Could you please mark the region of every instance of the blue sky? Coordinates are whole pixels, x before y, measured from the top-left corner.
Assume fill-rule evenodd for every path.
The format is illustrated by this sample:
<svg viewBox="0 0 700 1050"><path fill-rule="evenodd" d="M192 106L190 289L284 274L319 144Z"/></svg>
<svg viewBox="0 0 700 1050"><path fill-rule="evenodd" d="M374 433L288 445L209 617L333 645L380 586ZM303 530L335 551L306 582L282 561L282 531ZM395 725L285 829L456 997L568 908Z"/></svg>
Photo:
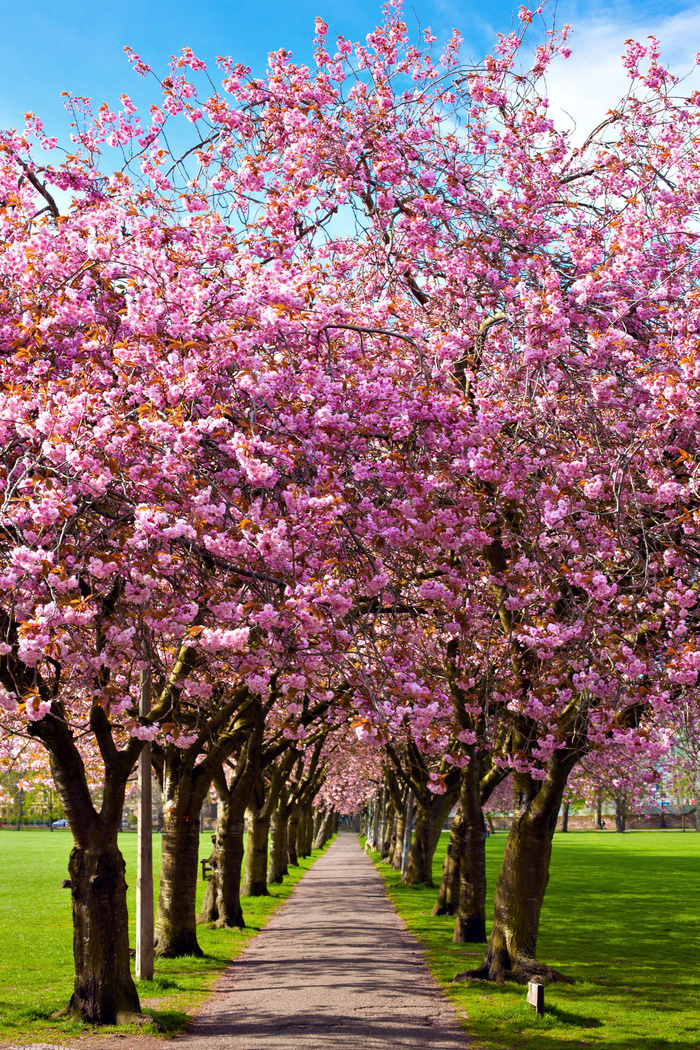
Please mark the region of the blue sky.
<svg viewBox="0 0 700 1050"><path fill-rule="evenodd" d="M157 70L164 70L168 57L186 45L210 63L217 54L230 54L262 74L268 52L285 46L299 61L310 61L314 19L318 13L329 23L331 33L340 32L354 40L363 38L381 19L381 4L372 0L295 0L294 4L271 0L169 0L123 0L113 4L92 0L31 0L0 0L0 127L19 126L24 111L31 110L44 119L47 131L65 140L69 121L61 105L60 92L65 90L115 104L124 90L138 100L156 100L155 84L149 88L131 71L122 50L128 44ZM565 110L577 109L594 119L596 108L612 106L625 84L618 74L620 46L625 37L657 32L674 64L686 67L700 47L700 5L676 0L640 0L609 5L593 0L558 0L557 23L570 22L574 27L574 56L553 78ZM408 0L405 11L409 25L431 26L440 40L456 26L464 37L466 50L473 59L482 56L493 41L496 32L508 30L519 4L496 0L488 4L458 0Z"/></svg>

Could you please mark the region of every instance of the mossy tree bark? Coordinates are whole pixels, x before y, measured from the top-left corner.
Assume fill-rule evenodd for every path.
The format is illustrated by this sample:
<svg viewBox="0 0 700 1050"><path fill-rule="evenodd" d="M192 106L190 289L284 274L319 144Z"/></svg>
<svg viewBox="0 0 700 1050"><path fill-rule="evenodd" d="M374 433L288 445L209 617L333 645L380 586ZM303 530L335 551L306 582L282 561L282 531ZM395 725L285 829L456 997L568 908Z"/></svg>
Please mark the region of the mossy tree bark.
<svg viewBox="0 0 700 1050"><path fill-rule="evenodd" d="M333 833L333 826L335 814L332 810L322 811L322 819L317 833L312 844L314 849L321 849L331 837Z"/></svg>
<svg viewBox="0 0 700 1050"><path fill-rule="evenodd" d="M155 955L168 958L202 954L197 938L196 897L199 844L199 817L202 805L214 778L226 758L240 749L255 725L264 719L264 710L258 699L250 696L243 685L220 709L188 748L179 748L170 743L153 751L153 762L160 783L163 802L162 861L160 884L155 926Z"/></svg>
<svg viewBox="0 0 700 1050"><path fill-rule="evenodd" d="M270 823L280 798L282 788L294 763L299 760L296 750L286 750L274 764L268 755L267 776L261 773L256 780L250 798L246 816L248 829L247 834L244 878L241 892L243 896L268 896L267 884L268 866L268 842Z"/></svg>
<svg viewBox="0 0 700 1050"><path fill-rule="evenodd" d="M264 721L263 712L259 710L254 724L238 756L235 768L228 779L223 767L215 773L213 780L219 802L214 848L210 861L212 868L198 922L225 928L244 928L245 924L240 897L242 868L244 852L244 815L261 763Z"/></svg>
<svg viewBox="0 0 700 1050"><path fill-rule="evenodd" d="M509 979L524 983L536 976L546 980L571 980L537 960L536 953L540 914L548 879L552 840L567 778L576 758L563 756L560 752L550 761L546 780L535 780L529 773L513 773L516 807L495 894L494 921L485 959L479 969L458 974L455 980L478 978L500 982Z"/></svg>
<svg viewBox="0 0 700 1050"><path fill-rule="evenodd" d="M51 713L31 726L31 731L47 748L54 782L73 836L74 843L68 866L71 883L75 977L73 993L65 1013L91 1024L125 1024L142 1019L138 994L130 971L125 864L117 843L127 781L143 744L134 739L120 752L114 744L108 718L101 706L95 705L89 719L105 762L105 777L102 807L99 813L94 807L88 786L85 768L59 703L54 702Z"/></svg>
<svg viewBox="0 0 700 1050"><path fill-rule="evenodd" d="M281 883L288 872L287 853L287 817L288 793L287 786L282 784L278 801L271 819L270 827L269 858L267 878L268 884Z"/></svg>
<svg viewBox="0 0 700 1050"><path fill-rule="evenodd" d="M241 890L242 896L268 896L267 883L268 841L270 819L269 810L265 808L264 787L260 776L253 789L246 812L246 828L245 869L243 883Z"/></svg>
<svg viewBox="0 0 700 1050"><path fill-rule="evenodd" d="M299 806L295 803L291 803L290 810L287 821L287 862L290 867L298 867L299 863L297 849L297 843L299 816Z"/></svg>
<svg viewBox="0 0 700 1050"><path fill-rule="evenodd" d="M161 875L155 926L155 952L157 956L169 958L192 955L199 956L203 954L197 940L195 906L199 853L199 818L201 807L211 784L211 776L201 775L189 768L188 755L170 745L165 750L172 750L165 760L162 791L164 802Z"/></svg>
<svg viewBox="0 0 700 1050"><path fill-rule="evenodd" d="M432 867L433 859L445 820L456 797L456 787L442 795L433 795L428 792L416 796L416 822L409 852L408 862L403 881L408 885L419 885L433 886ZM454 779L459 778L456 770Z"/></svg>
<svg viewBox="0 0 700 1050"><path fill-rule="evenodd" d="M463 824L460 808L458 809L451 823L449 839L437 899L432 911L432 916L449 915L455 915L459 902L460 870L461 840Z"/></svg>
<svg viewBox="0 0 700 1050"><path fill-rule="evenodd" d="M385 834L381 849L381 857L390 863L396 839L396 809L395 811L393 800L389 797L387 801L387 816Z"/></svg>
<svg viewBox="0 0 700 1050"><path fill-rule="evenodd" d="M314 847L314 843L320 832L323 822L325 814L325 809L313 806L313 815L311 837L312 850Z"/></svg>

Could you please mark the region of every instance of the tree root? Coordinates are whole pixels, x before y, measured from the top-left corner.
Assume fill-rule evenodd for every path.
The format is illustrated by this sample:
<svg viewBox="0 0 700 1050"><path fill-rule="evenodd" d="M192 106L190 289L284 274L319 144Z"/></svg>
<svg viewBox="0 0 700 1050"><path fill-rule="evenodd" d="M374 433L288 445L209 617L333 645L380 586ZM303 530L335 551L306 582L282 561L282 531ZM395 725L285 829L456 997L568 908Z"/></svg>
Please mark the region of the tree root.
<svg viewBox="0 0 700 1050"><path fill-rule="evenodd" d="M442 904L438 901L434 906L431 913L432 917L445 915L450 916L455 916L457 909L457 904L446 903Z"/></svg>
<svg viewBox="0 0 700 1050"><path fill-rule="evenodd" d="M470 981L486 981L498 984L502 984L507 980L522 984L526 984L534 978L538 978L545 984L556 982L574 984L574 978L564 974L530 957L518 957L512 967L508 968L500 964L495 960L489 960L488 955L482 965L476 969L463 971L455 975L451 983L464 983Z"/></svg>

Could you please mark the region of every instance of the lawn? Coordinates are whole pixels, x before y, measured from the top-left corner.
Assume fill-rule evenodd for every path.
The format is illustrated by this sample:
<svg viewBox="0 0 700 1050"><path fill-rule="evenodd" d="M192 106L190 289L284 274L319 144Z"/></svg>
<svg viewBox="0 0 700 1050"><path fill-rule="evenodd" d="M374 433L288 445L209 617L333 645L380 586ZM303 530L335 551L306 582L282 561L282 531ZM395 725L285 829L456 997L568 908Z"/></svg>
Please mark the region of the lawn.
<svg viewBox="0 0 700 1050"><path fill-rule="evenodd" d="M52 1038L75 1036L87 1028L72 1020L52 1021L51 1014L67 1005L73 986L71 891L59 887L66 875L72 840L68 830L0 830L0 1039L19 1042L31 1036L50 1042ZM315 851L310 858L303 859L282 884L271 889L271 897L242 898L247 927L244 931L209 930L201 925L198 929L198 940L205 954L202 959L156 960L154 982L140 981L139 990L143 1011L155 1016L168 1034L175 1034L187 1025L188 1015L203 999L215 980L265 923L322 851ZM131 922L130 944L135 944L136 834L120 834L120 846L127 864L128 905ZM211 853L211 833L200 836L200 858ZM154 837L156 892L160 865L160 842ZM202 903L206 883L198 881L198 906ZM104 1033L131 1030L106 1027Z"/></svg>
<svg viewBox="0 0 700 1050"><path fill-rule="evenodd" d="M437 891L423 888L411 889L400 886L397 874L380 865L396 908L425 946L428 966L466 1017L465 1025L475 1040L473 1050L566 1050L583 1046L608 1050L696 1050L700 1044L700 1023L698 1019L698 944L700 940L700 834L672 830L616 833L572 832L555 836L550 879L543 910L538 947L538 957L575 978L575 985L549 984L545 991L546 1015L539 1019L526 1003L526 987L508 983L501 987L482 982L465 985L450 985L453 974L478 965L484 951L478 944L452 945L453 918L429 916ZM498 833L487 841L488 892L492 896L507 835ZM444 834L434 866L435 881L439 879L447 838Z"/></svg>

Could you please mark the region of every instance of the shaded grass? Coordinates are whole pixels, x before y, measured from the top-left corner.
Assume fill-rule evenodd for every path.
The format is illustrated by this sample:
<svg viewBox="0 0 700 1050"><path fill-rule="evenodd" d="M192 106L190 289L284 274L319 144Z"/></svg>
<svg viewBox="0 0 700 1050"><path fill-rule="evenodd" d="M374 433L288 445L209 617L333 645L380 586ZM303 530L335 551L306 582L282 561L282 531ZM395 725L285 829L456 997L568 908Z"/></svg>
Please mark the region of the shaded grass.
<svg viewBox="0 0 700 1050"><path fill-rule="evenodd" d="M68 876L67 866L72 840L68 830L24 829L20 832L0 830L0 1038L18 1041L33 1037L50 1042L53 1038L76 1036L92 1029L75 1020L52 1020L51 1014L67 1005L73 986L71 890L60 888L61 880ZM181 1032L216 980L291 893L296 884L323 851L301 860L282 884L270 888L270 897L242 898L247 929L241 931L213 930L198 926L198 938L204 958L156 959L154 981L140 981L138 987L143 1012L155 1017L168 1036ZM118 841L126 861L131 945L135 945L136 834L121 834ZM154 835L154 873L156 897L160 870L160 838ZM211 833L200 836L200 858L211 854ZM100 1033L138 1031L134 1026L103 1026ZM197 907L201 906L207 883L198 881Z"/></svg>
<svg viewBox="0 0 700 1050"><path fill-rule="evenodd" d="M478 966L485 946L452 944L453 918L430 916L437 890L402 887L397 873L380 864L391 899L411 930L424 945L430 969L465 1016L466 1027L475 1040L473 1050L565 1050L570 1047L593 1047L608 1050L697 1050L700 1044L697 1001L699 968L697 954L700 920L697 904L700 888L700 834L672 830L616 833L572 832L555 836L550 879L542 914L537 957L575 978L575 985L548 985L545 992L546 1014L540 1019L526 1003L526 987L510 984L498 986L484 982L451 986L450 981L457 972ZM487 875L491 902L507 835L500 834L487 839ZM448 836L443 835L434 866L435 882L439 880Z"/></svg>

